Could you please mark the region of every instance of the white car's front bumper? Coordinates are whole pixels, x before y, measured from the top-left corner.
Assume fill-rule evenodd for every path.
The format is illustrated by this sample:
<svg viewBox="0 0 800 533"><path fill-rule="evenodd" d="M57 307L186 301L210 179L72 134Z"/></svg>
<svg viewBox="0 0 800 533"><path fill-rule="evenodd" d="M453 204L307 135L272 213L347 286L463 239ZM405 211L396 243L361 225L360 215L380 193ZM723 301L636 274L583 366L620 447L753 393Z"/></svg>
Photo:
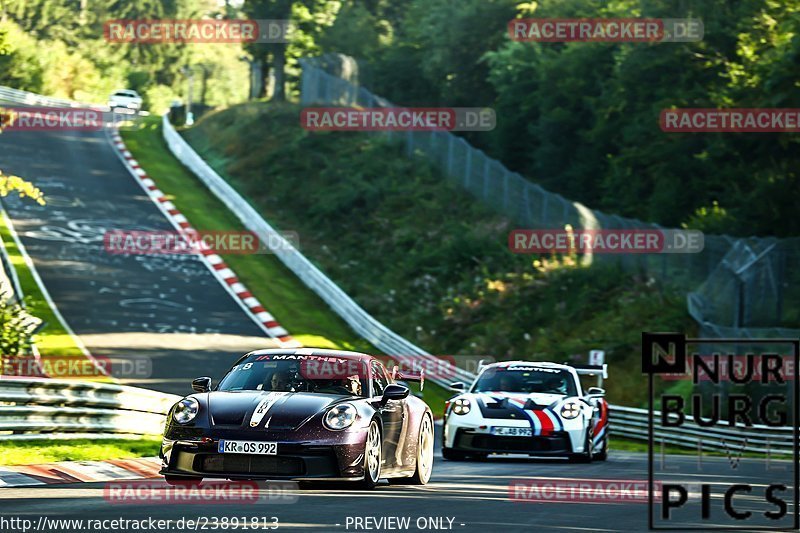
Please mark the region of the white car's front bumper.
<svg viewBox="0 0 800 533"><path fill-rule="evenodd" d="M515 428L531 430L532 426L528 420L498 419L483 418L478 410L472 410L465 415L457 415L451 412L445 419L443 444L445 448L466 452L481 453L520 453L547 456L547 455L562 456L585 452L587 424L583 416L570 420L560 420L563 427L545 432L530 431L531 436L511 436L495 434L492 428Z"/></svg>

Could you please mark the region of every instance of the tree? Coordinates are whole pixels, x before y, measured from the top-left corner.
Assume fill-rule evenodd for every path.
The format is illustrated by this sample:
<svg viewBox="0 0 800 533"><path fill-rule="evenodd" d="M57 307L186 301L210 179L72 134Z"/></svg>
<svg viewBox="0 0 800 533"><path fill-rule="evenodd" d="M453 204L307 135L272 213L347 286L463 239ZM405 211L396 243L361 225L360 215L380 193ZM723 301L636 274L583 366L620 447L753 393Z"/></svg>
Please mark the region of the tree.
<svg viewBox="0 0 800 533"><path fill-rule="evenodd" d="M6 55L11 50L7 42L7 29L0 26L0 55Z"/></svg>
<svg viewBox="0 0 800 533"><path fill-rule="evenodd" d="M3 354L16 355L27 353L30 348L32 331L41 320L37 319L26 312L21 302L13 300L9 294L2 292L0 296L0 348ZM41 205L45 204L42 192L32 184L16 176L4 175L0 170L0 197L4 197L13 192L17 193L22 197L29 197ZM0 41L0 49L2 49L2 41ZM3 264L0 268L5 268Z"/></svg>
<svg viewBox="0 0 800 533"><path fill-rule="evenodd" d="M15 301L10 294L3 292L0 296L0 349L5 356L11 356L24 355L30 353L32 331L42 321L28 314L20 303Z"/></svg>
<svg viewBox="0 0 800 533"><path fill-rule="evenodd" d="M0 197L5 197L12 193L18 193L21 198L27 197L41 205L45 205L45 200L42 191L31 183L16 176L5 175L0 169Z"/></svg>
<svg viewBox="0 0 800 533"><path fill-rule="evenodd" d="M275 82L274 92L272 97L273 101L284 101L286 96L285 90L286 43L249 43L244 47L253 57L255 61L260 61L262 66L261 73L269 73L270 63ZM292 10L292 0L246 0L243 9L248 18L256 20L289 20ZM259 96L263 97L266 93L267 84L263 82Z"/></svg>
<svg viewBox="0 0 800 533"><path fill-rule="evenodd" d="M342 2L338 0L246 0L242 10L250 19L291 20L291 31L286 42L276 43L248 43L245 47L255 60L261 62L263 74L267 75L271 72L274 79L274 86L272 100L277 102L284 101L287 96L287 86L293 86L299 72L297 58L318 55L321 51L318 42L324 30L333 24ZM265 83L260 97L267 92Z"/></svg>
<svg viewBox="0 0 800 533"><path fill-rule="evenodd" d="M489 80L498 95L494 108L501 119L492 135L491 151L516 170L549 189L601 210L672 226L681 225L741 235L797 235L800 223L791 213L800 193L800 176L796 171L800 159L796 134L664 133L658 125L659 112L666 108L767 107L794 108L800 103L795 85L800 54L800 13L797 4L756 0L738 3L716 0L685 7L683 14L674 12L674 2L632 1L599 7L589 0L581 3L542 3L534 17L624 17L645 10L649 17L694 17L704 21L705 35L700 42L644 44L626 43L508 43L486 54L490 68Z"/></svg>

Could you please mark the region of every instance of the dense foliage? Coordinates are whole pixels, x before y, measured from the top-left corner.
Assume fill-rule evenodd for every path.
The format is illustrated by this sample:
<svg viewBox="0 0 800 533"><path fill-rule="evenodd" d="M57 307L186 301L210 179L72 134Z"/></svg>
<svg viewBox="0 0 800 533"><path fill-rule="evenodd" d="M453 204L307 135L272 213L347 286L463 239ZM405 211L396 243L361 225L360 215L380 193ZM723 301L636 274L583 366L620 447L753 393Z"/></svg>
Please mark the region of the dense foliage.
<svg viewBox="0 0 800 533"><path fill-rule="evenodd" d="M12 300L9 293L0 293L0 348L5 356L12 356L30 353L31 345L31 322L32 318L19 303Z"/></svg>
<svg viewBox="0 0 800 533"><path fill-rule="evenodd" d="M149 105L159 109L187 93L186 65L195 71L195 99L214 105L238 102L248 97L248 58L265 77L255 92L277 100L298 95L299 57L331 52L350 54L361 61L360 81L373 91L399 103L423 105L490 106L497 110L498 127L490 133L466 133L469 140L533 181L595 208L673 226L682 224L711 232L741 235L797 235L800 221L792 214L800 195L798 134L679 134L662 132L657 122L660 110L671 107L797 107L800 100L800 0L711 0L695 4L664 0L543 0L535 3L510 0L246 0L239 2L168 0L80 2L76 0L6 0L0 4L0 35L5 34L9 54L0 57L0 84L84 100L103 100L114 88L131 87L144 94ZM507 38L507 22L516 17L630 17L701 18L705 29L703 41L691 43L519 43ZM295 29L288 44L130 45L105 43L101 34L105 20L124 18L202 18L292 19Z"/></svg>
<svg viewBox="0 0 800 533"><path fill-rule="evenodd" d="M221 17L226 11L212 0L150 0L131 2L108 0L89 2L74 0L4 0L0 5L0 34L6 34L7 55L0 56L0 84L49 95L85 101L104 103L112 91L124 88L134 89L144 96L146 107L159 112L176 99L187 98L188 82L184 67L190 66L194 75L193 99L212 105L222 105L243 100L247 95L248 66L238 58L244 53L240 44L127 44L106 42L103 32L105 22L118 19L180 19Z"/></svg>
<svg viewBox="0 0 800 533"><path fill-rule="evenodd" d="M683 224L710 232L746 235L798 235L800 220L792 214L800 196L798 134L679 134L662 132L658 123L659 111L671 107L798 107L800 103L800 3L796 0L714 0L696 3L643 0L604 1L598 0L548 0L526 3L510 0L412 0L364 2L349 0L322 41L328 51L340 51L362 58L362 78L372 90L398 103L427 105L492 106L497 110L498 126L492 133L473 134L468 138L520 173L552 190L596 208L669 225ZM627 17L701 18L706 29L703 41L685 44L531 43L512 42L506 35L506 22L515 17Z"/></svg>

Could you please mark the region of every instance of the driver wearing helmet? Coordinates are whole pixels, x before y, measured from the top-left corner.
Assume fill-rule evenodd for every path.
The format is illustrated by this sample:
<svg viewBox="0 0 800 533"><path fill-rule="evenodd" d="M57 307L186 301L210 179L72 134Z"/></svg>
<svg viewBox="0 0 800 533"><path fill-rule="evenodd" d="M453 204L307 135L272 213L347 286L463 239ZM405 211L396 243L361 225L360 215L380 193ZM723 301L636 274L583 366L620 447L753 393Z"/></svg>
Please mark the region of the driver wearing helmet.
<svg viewBox="0 0 800 533"><path fill-rule="evenodd" d="M288 391L288 373L280 371L276 371L272 376L270 382L271 387L271 391L279 391L284 392Z"/></svg>
<svg viewBox="0 0 800 533"><path fill-rule="evenodd" d="M555 394L566 394L567 385L566 381L559 376L555 376L550 378L546 381L545 392Z"/></svg>
<svg viewBox="0 0 800 533"><path fill-rule="evenodd" d="M358 375L356 374L347 377L342 380L342 386L354 395L358 396L362 396L362 387L361 382Z"/></svg>

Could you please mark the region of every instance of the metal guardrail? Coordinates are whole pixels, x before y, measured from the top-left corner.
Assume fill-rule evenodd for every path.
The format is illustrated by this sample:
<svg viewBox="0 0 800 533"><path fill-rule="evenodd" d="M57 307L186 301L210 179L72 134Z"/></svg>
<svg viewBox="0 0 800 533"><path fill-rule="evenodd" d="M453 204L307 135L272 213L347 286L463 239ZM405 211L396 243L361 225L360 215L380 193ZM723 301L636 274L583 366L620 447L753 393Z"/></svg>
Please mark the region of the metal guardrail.
<svg viewBox="0 0 800 533"><path fill-rule="evenodd" d="M661 416L661 411L654 411L654 444L658 445L662 442L667 445L697 449L726 450L735 455L741 451L748 452L785 455L793 453L793 427L772 427L764 425L755 425L748 427L741 425L732 426L722 422L712 427L703 427L698 425L688 417L680 427L662 428L658 422ZM638 440L649 440L648 423L648 410L612 405L610 409L610 422L609 427L612 435Z"/></svg>
<svg viewBox="0 0 800 533"><path fill-rule="evenodd" d="M26 440L38 438L90 438L127 437L162 434L166 415L172 405L179 400L180 396L107 383L79 382L64 380L30 378L0 378L0 440Z"/></svg>
<svg viewBox="0 0 800 533"><path fill-rule="evenodd" d="M70 100L43 96L26 91L0 86L0 101L5 101L23 104L33 106L58 107L85 108L105 108L107 107L99 104L91 104L75 102Z"/></svg>

